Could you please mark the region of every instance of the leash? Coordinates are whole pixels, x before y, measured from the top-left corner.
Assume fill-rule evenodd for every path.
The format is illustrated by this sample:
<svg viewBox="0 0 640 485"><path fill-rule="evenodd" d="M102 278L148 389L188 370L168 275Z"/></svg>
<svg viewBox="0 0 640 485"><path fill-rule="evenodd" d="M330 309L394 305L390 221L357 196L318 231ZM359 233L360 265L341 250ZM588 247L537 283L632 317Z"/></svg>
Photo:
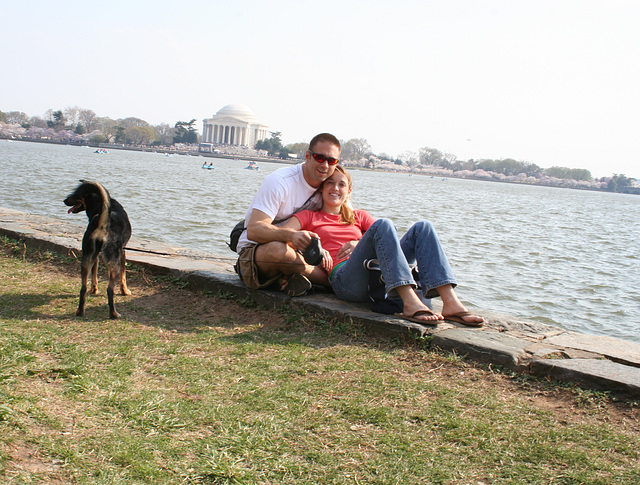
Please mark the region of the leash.
<svg viewBox="0 0 640 485"><path fill-rule="evenodd" d="M194 257L190 259L196 259L208 261L224 262L228 263L232 263L236 261L237 257L209 256L204 255L202 256ZM130 247L125 247L124 250L150 254L164 256L176 256L176 254L172 254L170 253L143 249ZM273 261L261 260L256 260L256 262L269 263ZM283 263L278 264L285 265L296 265L300 263Z"/></svg>

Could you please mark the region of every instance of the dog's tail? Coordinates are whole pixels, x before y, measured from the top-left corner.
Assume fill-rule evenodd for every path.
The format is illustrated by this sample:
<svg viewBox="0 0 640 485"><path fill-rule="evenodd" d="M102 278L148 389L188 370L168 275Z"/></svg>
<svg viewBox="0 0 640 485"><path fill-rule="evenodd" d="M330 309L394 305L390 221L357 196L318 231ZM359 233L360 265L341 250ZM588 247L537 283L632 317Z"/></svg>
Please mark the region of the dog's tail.
<svg viewBox="0 0 640 485"><path fill-rule="evenodd" d="M91 181L81 180L81 182L87 184L95 186L97 191L100 196L102 201L102 205L98 221L98 226L96 230L96 236L102 240L106 240L108 234L108 230L110 219L110 202L111 198L109 192L99 183Z"/></svg>

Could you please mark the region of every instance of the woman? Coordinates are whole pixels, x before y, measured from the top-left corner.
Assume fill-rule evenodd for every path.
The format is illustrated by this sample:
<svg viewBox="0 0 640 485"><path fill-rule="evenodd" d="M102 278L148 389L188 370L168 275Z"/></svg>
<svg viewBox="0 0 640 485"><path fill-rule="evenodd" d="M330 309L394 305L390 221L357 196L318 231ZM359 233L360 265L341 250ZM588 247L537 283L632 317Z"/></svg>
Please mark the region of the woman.
<svg viewBox="0 0 640 485"><path fill-rule="evenodd" d="M392 222L388 219L376 220L365 210L353 210L348 202L352 189L352 180L348 172L341 166L337 166L334 174L320 186L323 202L322 210L314 211L302 211L292 216L285 227L309 232L311 236L320 238L325 255L320 267L329 274L329 281L338 298L349 301L369 301L368 287L369 270L364 267L363 262L370 259L377 259L385 282L385 289L390 298L402 298L404 306L402 314L395 314L417 323L431 325L447 320L470 326L481 326L485 322L483 318L469 312L459 300L454 290L457 284L432 224L426 221L417 222L400 240ZM413 277L410 265L417 262L421 287L424 291L425 298L440 296L443 302L442 313L435 313L421 300L414 290L417 285ZM337 252L347 241L359 240L349 257L336 260Z"/></svg>

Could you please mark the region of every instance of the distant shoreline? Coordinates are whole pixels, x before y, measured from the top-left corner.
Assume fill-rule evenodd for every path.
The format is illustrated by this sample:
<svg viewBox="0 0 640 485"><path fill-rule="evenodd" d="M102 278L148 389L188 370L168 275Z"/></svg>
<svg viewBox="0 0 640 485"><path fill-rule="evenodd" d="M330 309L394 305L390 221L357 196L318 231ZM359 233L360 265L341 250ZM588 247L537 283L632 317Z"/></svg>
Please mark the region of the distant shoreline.
<svg viewBox="0 0 640 485"><path fill-rule="evenodd" d="M26 139L20 139L0 138L12 142L26 142L83 147L84 146L98 149L135 151L142 152L183 155L187 156L200 157L230 159L235 159L247 161L256 160L273 163L285 163L294 164L299 162L299 160L290 161L272 157L252 156L237 154L212 153L202 152L180 148L173 148L165 146L157 147L100 143L102 144L88 143L72 143L48 140Z"/></svg>
<svg viewBox="0 0 640 485"><path fill-rule="evenodd" d="M396 170L389 166L373 168L362 167L345 163L345 167L351 170L397 173L404 174L478 181L505 183L517 185L528 185L558 188L585 190L597 192L619 193L625 195L640 195L640 187L630 187L624 192L615 192L596 187L582 186L576 181L569 179L553 179L553 183L534 182L529 180L523 181L502 179L494 177L495 172L485 172L489 176L477 177L471 175L461 176L450 170L435 167L429 168L402 170ZM0 139L15 142L26 142L61 145L78 146L84 146L94 148L135 151L142 152L171 154L199 157L249 161L257 161L269 163L296 164L303 160L297 159L285 159L255 155L219 153L203 152L199 151L197 146L191 149L169 146L160 146L156 147L101 143L71 143L61 141L2 137Z"/></svg>

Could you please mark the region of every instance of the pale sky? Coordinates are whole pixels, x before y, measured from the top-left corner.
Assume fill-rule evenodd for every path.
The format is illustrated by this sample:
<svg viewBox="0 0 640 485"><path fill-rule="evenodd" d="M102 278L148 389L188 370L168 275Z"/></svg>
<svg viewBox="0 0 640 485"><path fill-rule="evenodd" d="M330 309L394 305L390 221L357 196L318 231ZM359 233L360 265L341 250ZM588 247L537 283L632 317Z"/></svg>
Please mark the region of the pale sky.
<svg viewBox="0 0 640 485"><path fill-rule="evenodd" d="M427 146L457 155L458 159L509 158L536 163L544 168L555 165L588 169L596 177L619 173L640 178L640 0L362 0L275 0L103 1L0 0L3 41L0 48L0 110L43 116L47 110L78 106L112 118L137 117L155 124L198 119L198 131L202 134L202 121L229 103L245 104L273 131L281 131L283 143L306 142L316 133L328 131L343 139L366 138L375 152L395 155Z"/></svg>

